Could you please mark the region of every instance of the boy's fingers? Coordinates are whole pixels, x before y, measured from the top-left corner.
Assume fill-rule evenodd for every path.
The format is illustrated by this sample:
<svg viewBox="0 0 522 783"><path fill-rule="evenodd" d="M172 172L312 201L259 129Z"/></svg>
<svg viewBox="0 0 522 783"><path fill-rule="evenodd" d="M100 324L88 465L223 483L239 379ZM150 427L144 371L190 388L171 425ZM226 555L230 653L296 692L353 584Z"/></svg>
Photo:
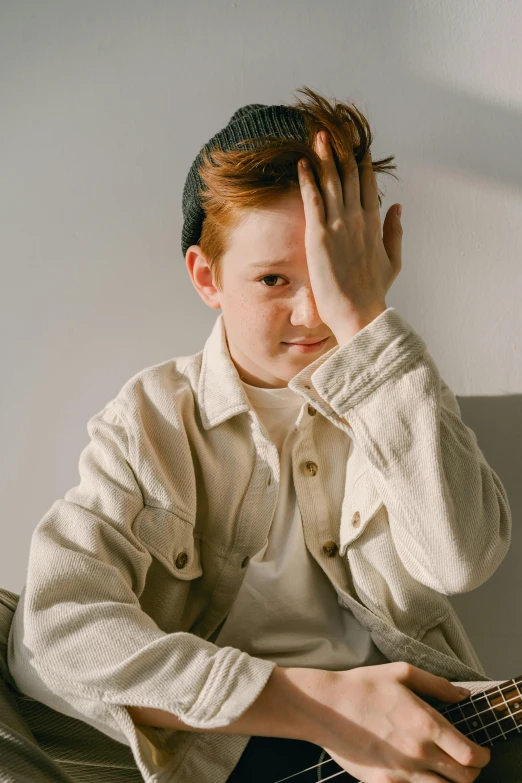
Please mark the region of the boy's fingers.
<svg viewBox="0 0 522 783"><path fill-rule="evenodd" d="M326 173L324 189L324 198L326 210L326 221L333 221L341 217L344 209L342 184L339 177L333 156L332 148L329 140L325 143L321 138L320 133L316 134L315 143L315 148L317 153L321 159Z"/></svg>
<svg viewBox="0 0 522 783"><path fill-rule="evenodd" d="M306 165L303 168L299 160L297 168L307 227L318 222L324 224L325 220L325 214L323 201L317 187L309 164L305 157L304 161Z"/></svg>
<svg viewBox="0 0 522 783"><path fill-rule="evenodd" d="M361 208L359 173L359 168L352 148L351 160L345 168L343 180L344 208L345 213L357 211L358 213Z"/></svg>
<svg viewBox="0 0 522 783"><path fill-rule="evenodd" d="M368 149L366 156L360 168L360 176L361 204L362 208L369 211L374 210L379 210L378 190L376 178L373 168L372 160L370 150Z"/></svg>

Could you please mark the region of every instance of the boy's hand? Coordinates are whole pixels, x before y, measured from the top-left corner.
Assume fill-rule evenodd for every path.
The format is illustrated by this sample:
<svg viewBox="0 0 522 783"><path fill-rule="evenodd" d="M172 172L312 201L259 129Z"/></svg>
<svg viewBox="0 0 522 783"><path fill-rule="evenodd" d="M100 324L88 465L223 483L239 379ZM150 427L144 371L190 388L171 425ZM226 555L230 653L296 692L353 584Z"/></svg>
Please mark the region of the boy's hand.
<svg viewBox="0 0 522 783"><path fill-rule="evenodd" d="M369 151L359 170L352 150L352 166L347 170L342 185L337 171L330 143L323 143L317 133L315 148L326 169L326 192L323 200L310 167L297 166L306 221L305 242L308 269L317 309L322 320L332 331L340 345L387 308L385 295L401 269L402 230L400 221L395 212L397 205L391 205L384 222L384 236L382 238L377 185Z"/></svg>
<svg viewBox="0 0 522 783"><path fill-rule="evenodd" d="M451 682L405 662L392 662L385 664L360 667L344 671L324 672L323 681L313 679L314 687L306 689L308 717L315 716L316 724L304 738L323 747L339 765L357 780L373 783L400 781L472 783L491 759L491 750L476 743L462 733L441 714L418 696L422 694L436 697L444 702L457 702L464 697Z"/></svg>

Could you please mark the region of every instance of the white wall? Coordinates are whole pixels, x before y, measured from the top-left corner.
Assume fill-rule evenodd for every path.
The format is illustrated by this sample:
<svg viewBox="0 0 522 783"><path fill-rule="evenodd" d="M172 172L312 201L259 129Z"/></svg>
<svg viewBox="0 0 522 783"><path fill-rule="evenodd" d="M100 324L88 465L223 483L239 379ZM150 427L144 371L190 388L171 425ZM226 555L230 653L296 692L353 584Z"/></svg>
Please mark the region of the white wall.
<svg viewBox="0 0 522 783"><path fill-rule="evenodd" d="M385 191L381 216L395 200L403 203L403 268L386 299L421 333L445 380L459 397L464 419L474 429L489 460L505 482L514 511L514 538L509 556L487 585L454 600L491 678L522 675L522 633L513 621L513 597L519 594L521 436L522 393L522 233L519 228L522 205L522 47L522 4L516 0L449 2L255 1L161 2L157 0L0 0L0 202L2 367L1 586L19 592L24 584L31 533L53 502L78 481L78 456L87 441L86 422L137 371L172 356L200 351L216 316L198 297L188 277L180 247L182 189L189 167L202 145L245 103L289 103L304 84L330 97L354 101L368 117L375 134L373 158L395 154L400 182L384 176L378 181Z"/></svg>

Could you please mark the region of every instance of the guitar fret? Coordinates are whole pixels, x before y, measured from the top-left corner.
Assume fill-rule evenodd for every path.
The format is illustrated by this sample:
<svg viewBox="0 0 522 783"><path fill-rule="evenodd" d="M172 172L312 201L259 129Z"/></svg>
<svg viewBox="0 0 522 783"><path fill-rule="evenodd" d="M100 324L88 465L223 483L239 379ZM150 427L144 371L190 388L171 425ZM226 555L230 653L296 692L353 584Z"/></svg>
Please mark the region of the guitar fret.
<svg viewBox="0 0 522 783"><path fill-rule="evenodd" d="M497 724L497 733L493 733L493 739L502 737L504 740L506 737L506 732L509 732L509 729L513 727L514 723L509 706L503 697L502 691L497 686L496 689L500 694L499 698L497 694L485 697L492 710L491 714ZM491 730L494 732L495 728ZM504 727L502 724L504 721Z"/></svg>
<svg viewBox="0 0 522 783"><path fill-rule="evenodd" d="M502 689L498 688L500 694L500 698L498 702L498 706L494 705L496 709L502 716L499 721L502 731L507 733L514 728L518 728L518 724L512 713L518 709L522 708L522 700L517 701L518 689L513 690L507 693L507 699L506 694Z"/></svg>
<svg viewBox="0 0 522 783"><path fill-rule="evenodd" d="M479 725L477 721L473 721L475 711L472 704L467 699L465 704L455 704L452 709L450 714L445 716L453 725L458 724L457 727L459 731L467 736L471 736ZM479 744L481 743L473 737L472 738Z"/></svg>
<svg viewBox="0 0 522 783"><path fill-rule="evenodd" d="M511 733L515 728L519 734L521 730L519 722L522 715L522 696L516 680L507 680L499 686L495 685L487 689L484 693L490 705L490 715L495 718L499 729L493 739L506 738L505 735Z"/></svg>
<svg viewBox="0 0 522 783"><path fill-rule="evenodd" d="M476 694L476 696L471 698L471 706L474 711L472 721L471 720L473 726L479 726L481 727L472 730L472 739L479 744L484 745L490 742L490 737L482 717L483 712L490 707L489 703L484 694ZM490 722L488 719L485 724Z"/></svg>
<svg viewBox="0 0 522 783"><path fill-rule="evenodd" d="M515 732L522 733L522 693L519 685L522 681L522 675L516 679L507 680L500 684L491 686L484 691L476 693L463 701L441 710L443 715L464 734L480 745L492 745L501 739L505 740Z"/></svg>

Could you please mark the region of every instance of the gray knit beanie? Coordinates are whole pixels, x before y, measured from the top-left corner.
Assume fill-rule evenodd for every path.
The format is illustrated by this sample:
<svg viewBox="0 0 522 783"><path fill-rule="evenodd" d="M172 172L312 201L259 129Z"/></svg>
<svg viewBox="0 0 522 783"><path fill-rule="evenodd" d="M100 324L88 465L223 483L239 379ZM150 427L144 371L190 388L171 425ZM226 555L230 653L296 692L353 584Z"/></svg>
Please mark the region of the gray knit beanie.
<svg viewBox="0 0 522 783"><path fill-rule="evenodd" d="M304 142L308 141L304 118L301 112L291 107L280 105L249 104L237 110L224 128L214 135L202 148L209 153L214 146L226 151L232 149L236 143L249 138L255 138L267 135L275 135L284 138L293 138ZM197 170L203 161L201 150L190 168L183 190L182 202L183 220L181 248L184 258L188 247L199 243L205 213L199 197L199 190L205 186Z"/></svg>

